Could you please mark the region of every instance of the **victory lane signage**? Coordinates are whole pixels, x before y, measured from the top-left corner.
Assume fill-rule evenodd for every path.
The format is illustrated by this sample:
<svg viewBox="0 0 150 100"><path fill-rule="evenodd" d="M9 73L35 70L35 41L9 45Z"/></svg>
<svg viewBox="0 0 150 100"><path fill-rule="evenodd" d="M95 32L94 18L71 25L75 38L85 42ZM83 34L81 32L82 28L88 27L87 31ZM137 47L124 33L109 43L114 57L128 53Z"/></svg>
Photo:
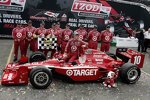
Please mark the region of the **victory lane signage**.
<svg viewBox="0 0 150 100"><path fill-rule="evenodd" d="M0 0L0 10L10 11L14 11L23 12L24 11L24 7L26 2L26 0Z"/></svg>

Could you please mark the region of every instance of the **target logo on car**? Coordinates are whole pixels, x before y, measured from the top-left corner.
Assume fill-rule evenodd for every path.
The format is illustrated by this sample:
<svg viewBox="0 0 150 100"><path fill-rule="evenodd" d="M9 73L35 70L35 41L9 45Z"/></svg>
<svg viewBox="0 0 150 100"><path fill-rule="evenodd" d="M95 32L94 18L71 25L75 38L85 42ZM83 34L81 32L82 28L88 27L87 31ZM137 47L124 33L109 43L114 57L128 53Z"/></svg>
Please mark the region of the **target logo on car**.
<svg viewBox="0 0 150 100"><path fill-rule="evenodd" d="M72 69L74 70L67 70L66 73L68 76L73 76L71 75L76 76L93 76L97 74L98 69L79 69L81 70L77 69Z"/></svg>

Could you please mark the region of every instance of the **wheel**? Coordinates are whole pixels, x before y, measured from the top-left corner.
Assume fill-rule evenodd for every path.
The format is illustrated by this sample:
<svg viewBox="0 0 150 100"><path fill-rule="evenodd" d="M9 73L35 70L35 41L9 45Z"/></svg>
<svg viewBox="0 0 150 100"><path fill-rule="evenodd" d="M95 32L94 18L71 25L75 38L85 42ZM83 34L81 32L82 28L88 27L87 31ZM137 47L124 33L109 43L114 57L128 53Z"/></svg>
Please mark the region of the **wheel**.
<svg viewBox="0 0 150 100"><path fill-rule="evenodd" d="M29 76L30 80L30 82L34 88L39 89L46 89L52 82L52 74L50 70L48 68L44 67L37 67L33 69L32 69Z"/></svg>
<svg viewBox="0 0 150 100"><path fill-rule="evenodd" d="M41 52L37 51L39 52L35 52L30 55L29 61L30 63L33 62L37 62L46 60L46 56Z"/></svg>
<svg viewBox="0 0 150 100"><path fill-rule="evenodd" d="M115 54L108 52L106 52L106 54L116 60L117 60L117 58Z"/></svg>
<svg viewBox="0 0 150 100"><path fill-rule="evenodd" d="M130 63L125 63L120 69L120 77L123 82L129 84L133 84L137 82L139 80L141 73L140 69L135 65Z"/></svg>

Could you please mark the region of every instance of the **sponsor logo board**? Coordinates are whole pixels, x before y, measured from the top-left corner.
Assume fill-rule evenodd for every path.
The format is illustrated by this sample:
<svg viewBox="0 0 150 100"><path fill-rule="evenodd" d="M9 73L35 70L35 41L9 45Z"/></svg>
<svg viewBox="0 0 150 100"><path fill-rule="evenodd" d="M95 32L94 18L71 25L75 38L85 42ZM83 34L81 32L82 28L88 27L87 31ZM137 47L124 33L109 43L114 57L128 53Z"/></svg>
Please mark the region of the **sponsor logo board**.
<svg viewBox="0 0 150 100"><path fill-rule="evenodd" d="M0 10L13 11L23 12L24 10L25 5L26 1L27 0L0 0Z"/></svg>
<svg viewBox="0 0 150 100"><path fill-rule="evenodd" d="M78 16L95 17L93 18L103 18L108 17L111 11L111 7L102 6L102 4L100 3L89 2L83 1L74 0L71 11L74 12L78 12Z"/></svg>

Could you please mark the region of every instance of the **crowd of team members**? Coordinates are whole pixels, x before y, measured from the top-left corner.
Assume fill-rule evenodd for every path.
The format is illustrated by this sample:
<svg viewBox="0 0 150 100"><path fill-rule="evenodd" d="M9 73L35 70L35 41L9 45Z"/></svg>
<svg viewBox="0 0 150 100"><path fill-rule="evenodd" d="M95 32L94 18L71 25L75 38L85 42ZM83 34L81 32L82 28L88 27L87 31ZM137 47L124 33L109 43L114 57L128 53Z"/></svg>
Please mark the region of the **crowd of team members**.
<svg viewBox="0 0 150 100"><path fill-rule="evenodd" d="M98 42L100 39L101 43L102 41L100 50L104 52L110 51L109 50L110 46L110 42L112 41L113 34L109 31L110 27L108 25L105 30L100 33L97 29L97 26L93 26L95 27L88 33L84 27L83 25L80 25L78 29L73 32L70 28L69 24L66 24L65 29L60 28L60 24L59 22L55 23L52 24L51 28L47 29L45 27L45 23L41 22L39 28L36 28L32 26L32 22L30 19L28 22L28 26L24 28L21 24L17 24L17 26L13 29L12 34L12 36L14 40L14 61L17 61L18 59L18 50L20 46L21 56L27 56L27 51L30 44L30 50L33 52L38 51L38 45L37 38L41 36L47 37L49 38L53 36L55 36L57 39L57 43L59 48L60 46L59 52L60 52L65 56L63 57L68 58L68 62L69 60L70 62L74 60L83 52L82 49L83 47L87 47L93 49L98 49ZM53 58L53 56L56 51L57 50L40 50L47 56L48 51L51 51L51 55Z"/></svg>

